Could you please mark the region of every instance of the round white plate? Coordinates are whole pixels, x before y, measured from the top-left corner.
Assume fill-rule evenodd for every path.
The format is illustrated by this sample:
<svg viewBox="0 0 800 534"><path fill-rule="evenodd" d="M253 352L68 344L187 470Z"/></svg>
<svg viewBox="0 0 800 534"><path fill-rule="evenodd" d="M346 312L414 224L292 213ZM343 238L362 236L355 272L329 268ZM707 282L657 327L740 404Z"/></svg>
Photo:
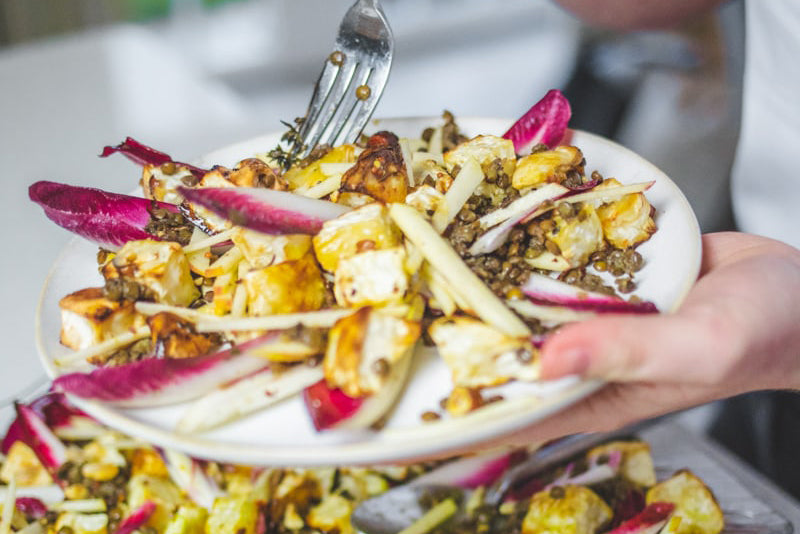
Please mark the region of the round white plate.
<svg viewBox="0 0 800 534"><path fill-rule="evenodd" d="M339 465L385 463L453 452L490 439L500 437L557 412L596 390L601 384L571 378L545 383L527 384L517 383L503 387L504 399L461 418L422 423L419 415L428 410L435 410L451 388L447 368L432 352L417 360L408 387L381 431L341 431L315 432L300 398L290 399L254 415L200 435L179 435L173 430L185 406L179 405L149 409L117 409L97 402L73 399L80 407L107 425L163 447L176 449L201 458L256 465ZM676 308L696 279L700 263L700 234L697 221L685 197L667 176L636 154L606 139L576 130L571 141L585 153L587 174L595 170L626 183L656 180L647 195L656 210L657 233L639 249L647 263L637 275L639 286L637 294L667 312ZM57 259L44 286L37 315L37 342L44 365L52 378L65 371L52 363L70 351L59 344L60 318L58 300L65 295L79 289L103 284L95 263L96 246L75 237ZM200 166L230 165L247 156L268 151L278 142L278 133L243 142L209 154L197 162ZM439 121L431 117L376 120L369 125L372 131L388 129L402 136L418 136L423 128ZM459 123L467 135L486 133L502 134L512 121L486 118L460 118ZM132 183L137 170L131 169Z"/></svg>

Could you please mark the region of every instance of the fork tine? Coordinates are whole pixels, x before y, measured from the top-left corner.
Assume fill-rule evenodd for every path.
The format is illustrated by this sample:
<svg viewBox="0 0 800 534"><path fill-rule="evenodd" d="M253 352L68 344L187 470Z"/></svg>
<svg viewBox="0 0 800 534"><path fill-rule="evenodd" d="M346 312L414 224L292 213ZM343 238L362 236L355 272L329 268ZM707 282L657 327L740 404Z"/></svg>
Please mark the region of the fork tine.
<svg viewBox="0 0 800 534"><path fill-rule="evenodd" d="M337 110L337 106L342 94L346 91L355 72L357 66L345 60L344 64L331 70L335 70L334 78L330 88L326 93L314 96L312 106L318 109L315 117L308 116L303 125L309 125L301 133L306 146L304 156L318 144L321 136Z"/></svg>
<svg viewBox="0 0 800 534"><path fill-rule="evenodd" d="M357 91L360 86L367 85L368 87L373 70L371 66L362 63L358 65L354 74L349 84L338 103L334 114L319 140L320 143L336 144L335 140L340 133L355 109L359 104L363 107L366 101L358 98Z"/></svg>
<svg viewBox="0 0 800 534"><path fill-rule="evenodd" d="M337 133L335 139L331 144L336 145L355 142L369 119L375 107L376 102L380 97L380 93L372 92L367 99L357 101L346 122L342 124ZM368 83L370 87L382 87L385 83L389 73L388 69L377 69L371 71Z"/></svg>
<svg viewBox="0 0 800 534"><path fill-rule="evenodd" d="M306 113L304 122L301 126L299 131L302 137L306 138L311 125L315 123L323 106L324 103L328 97L336 79L340 67L331 63L330 61L326 60L325 64L315 85L313 93Z"/></svg>
<svg viewBox="0 0 800 534"><path fill-rule="evenodd" d="M340 26L334 53L340 54L344 62L334 61L333 54L328 58L315 87L304 122L299 129L299 138L293 145L292 154L305 157L319 144L340 144L354 141L366 124L383 92L390 68L394 48L392 33L378 0L357 0L347 12ZM370 96L360 99L356 89L363 85L370 89Z"/></svg>

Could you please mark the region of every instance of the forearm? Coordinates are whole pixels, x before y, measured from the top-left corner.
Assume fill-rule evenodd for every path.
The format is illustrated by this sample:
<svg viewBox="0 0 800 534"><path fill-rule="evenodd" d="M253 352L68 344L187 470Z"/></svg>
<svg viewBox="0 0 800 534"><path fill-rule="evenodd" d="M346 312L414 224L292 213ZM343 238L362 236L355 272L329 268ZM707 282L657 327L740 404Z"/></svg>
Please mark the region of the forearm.
<svg viewBox="0 0 800 534"><path fill-rule="evenodd" d="M615 29L649 29L670 27L699 13L710 9L722 3L722 0L555 0L564 8L588 23L597 26Z"/></svg>

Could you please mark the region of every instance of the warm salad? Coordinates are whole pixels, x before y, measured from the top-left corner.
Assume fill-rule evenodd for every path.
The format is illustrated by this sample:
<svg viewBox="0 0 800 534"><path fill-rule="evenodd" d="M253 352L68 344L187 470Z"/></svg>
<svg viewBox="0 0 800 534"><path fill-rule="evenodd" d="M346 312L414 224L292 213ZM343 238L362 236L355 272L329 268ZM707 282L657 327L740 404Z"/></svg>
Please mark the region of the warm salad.
<svg viewBox="0 0 800 534"><path fill-rule="evenodd" d="M479 533L630 534L719 534L724 526L723 514L711 491L689 470L680 470L658 481L648 443L634 438L607 442L553 467L535 473L513 488L497 507L485 504L486 491L501 474L526 458L527 450L496 452L437 463L375 468L337 467L308 469L258 468L196 460L177 452L156 448L103 426L68 404L61 394L52 393L16 408L18 415L3 440L0 461L0 534L355 534L349 518L358 503L411 480L437 482L441 489L421 493L421 506L429 511L412 527L417 534Z"/></svg>
<svg viewBox="0 0 800 534"><path fill-rule="evenodd" d="M625 183L592 171L579 148L568 144L569 105L559 91L551 91L503 136L463 137L452 115L414 140L379 131L358 144L318 148L300 161L281 148L240 161L235 167L198 168L131 140L105 150L104 157L118 151L141 165L143 198L48 182L32 184L29 194L53 221L98 244L99 285L74 292L61 299L61 342L75 352L56 362L65 372L54 381L55 390L128 408L189 402L177 430L183 434L203 431L301 394L316 429L370 427L383 421L402 392L418 350L433 346L449 370L453 387L438 409L419 414L422 421L464 415L499 399L487 389L515 381L538 380L538 347L558 326L606 312L653 313L656 306L636 297L636 273L645 261L635 248L655 233L654 210L644 193L653 182Z"/></svg>

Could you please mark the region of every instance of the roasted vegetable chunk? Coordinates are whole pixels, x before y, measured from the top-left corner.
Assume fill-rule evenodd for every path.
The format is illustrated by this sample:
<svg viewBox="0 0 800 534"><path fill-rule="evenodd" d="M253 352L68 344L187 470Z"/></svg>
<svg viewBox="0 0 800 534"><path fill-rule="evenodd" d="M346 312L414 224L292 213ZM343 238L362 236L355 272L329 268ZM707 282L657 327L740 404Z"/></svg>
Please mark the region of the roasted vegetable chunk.
<svg viewBox="0 0 800 534"><path fill-rule="evenodd" d="M463 142L444 154L445 166L450 173L454 173L454 169L462 167L470 159L474 159L480 164L484 174L489 176L498 174L498 169L493 167L498 159L501 172L512 177L516 167L516 157L513 142L507 139L490 135L481 135L467 141Z"/></svg>
<svg viewBox="0 0 800 534"><path fill-rule="evenodd" d="M354 163L356 160L356 146L351 144L346 144L331 149L321 156L309 162L304 162L289 169L284 175L285 180L287 181L291 190L311 188L329 177L321 170L325 165L330 164Z"/></svg>
<svg viewBox="0 0 800 534"><path fill-rule="evenodd" d="M568 485L563 487L557 487L536 493L531 499L528 511L523 519L522 528L522 534L594 534L612 518L612 510L598 495L588 488L583 486Z"/></svg>
<svg viewBox="0 0 800 534"><path fill-rule="evenodd" d="M62 298L59 303L61 310L61 343L75 350L79 350L92 346L143 324L143 317L135 312L133 301L119 301L106 298L102 288L86 288L70 294Z"/></svg>
<svg viewBox="0 0 800 534"><path fill-rule="evenodd" d="M399 360L408 356L408 352L421 334L421 328L418 323L399 318L375 308L365 307L351 315L339 320L330 330L328 346L323 362L326 380L330 386L341 388L348 396L355 397L364 396L378 391L389 377L392 366L397 364Z"/></svg>
<svg viewBox="0 0 800 534"><path fill-rule="evenodd" d="M586 453L589 460L608 455L614 452L621 452L620 474L629 481L640 487L650 487L656 483L656 475L649 445L643 441L614 441L593 448Z"/></svg>
<svg viewBox="0 0 800 534"><path fill-rule="evenodd" d="M701 480L688 470L681 470L668 479L650 488L645 496L648 504L656 502L669 502L675 505L674 516L679 517L680 521L674 534L718 534L724 528L724 518L723 513L712 492Z"/></svg>
<svg viewBox="0 0 800 534"><path fill-rule="evenodd" d="M321 308L325 302L326 292L322 274L312 254L308 253L299 259L287 261L261 269L250 271L243 278L248 298L248 314L253 316L316 310Z"/></svg>
<svg viewBox="0 0 800 534"><path fill-rule="evenodd" d="M145 287L148 293L145 297L150 297L157 302L171 305L186 306L199 297L199 292L192 279L188 261L180 245L172 242L145 240L127 242L111 260L103 266L102 271L108 287L110 281L116 280L123 283L131 282Z"/></svg>
<svg viewBox="0 0 800 534"><path fill-rule="evenodd" d="M354 255L359 252L366 250L391 248L400 244L400 233L389 217L386 207L379 203L372 203L344 214L332 220L325 222L319 233L313 237L313 246L316 257L320 264L326 271L335 272L340 260Z"/></svg>
<svg viewBox="0 0 800 534"><path fill-rule="evenodd" d="M584 169L583 164L584 160L582 152L574 146L559 146L554 149L537 152L523 157L518 160L512 179L512 186L518 189L537 186L550 182L556 182L561 183L565 181L570 173L578 177L582 176Z"/></svg>
<svg viewBox="0 0 800 534"><path fill-rule="evenodd" d="M206 534L256 534L258 521L258 505L253 499L246 497L226 497L218 497L215 501L206 523Z"/></svg>
<svg viewBox="0 0 800 534"><path fill-rule="evenodd" d="M369 139L367 149L359 155L357 162L343 175L340 191L366 194L375 199L387 203L403 201L408 193L408 179L402 153L395 135L388 132L380 132Z"/></svg>
<svg viewBox="0 0 800 534"><path fill-rule="evenodd" d="M294 260L303 257L311 248L311 236L290 234L282 235L271 235L240 228L234 232L231 238L235 245L240 250L250 266L255 269L259 269L288 260Z"/></svg>
<svg viewBox="0 0 800 534"><path fill-rule="evenodd" d="M155 353L170 358L185 358L207 354L214 351L221 345L222 341L218 335L199 334L195 331L193 323L183 320L179 316L166 312L162 312L147 318L147 323L150 328L152 345L155 349Z"/></svg>
<svg viewBox="0 0 800 534"><path fill-rule="evenodd" d="M601 223L595 210L590 204L584 204L577 209L566 203L562 203L554 211L552 218L543 223L546 228L546 236L548 240L559 248L551 252L558 253L568 262L571 267L576 267L585 264L591 254L605 247Z"/></svg>
<svg viewBox="0 0 800 534"><path fill-rule="evenodd" d="M395 247L390 249L366 251L340 261L335 274L334 292L338 304L348 307L356 307L366 305L379 305L402 300L408 288L408 276L405 270L406 253L404 247Z"/></svg>
<svg viewBox="0 0 800 534"><path fill-rule="evenodd" d="M648 239L656 230L656 225L652 215L653 209L646 197L643 193L633 193L624 196L618 200L604 204L596 210L601 223L605 237L614 246L621 249L632 247ZM622 185L616 180L610 177L597 187L602 188Z"/></svg>
<svg viewBox="0 0 800 534"><path fill-rule="evenodd" d="M450 371L454 385L469 388L494 386L502 384L514 379L527 380L535 380L540 376L536 350L527 339L507 335L474 318L463 317L441 318L433 322L428 331Z"/></svg>

